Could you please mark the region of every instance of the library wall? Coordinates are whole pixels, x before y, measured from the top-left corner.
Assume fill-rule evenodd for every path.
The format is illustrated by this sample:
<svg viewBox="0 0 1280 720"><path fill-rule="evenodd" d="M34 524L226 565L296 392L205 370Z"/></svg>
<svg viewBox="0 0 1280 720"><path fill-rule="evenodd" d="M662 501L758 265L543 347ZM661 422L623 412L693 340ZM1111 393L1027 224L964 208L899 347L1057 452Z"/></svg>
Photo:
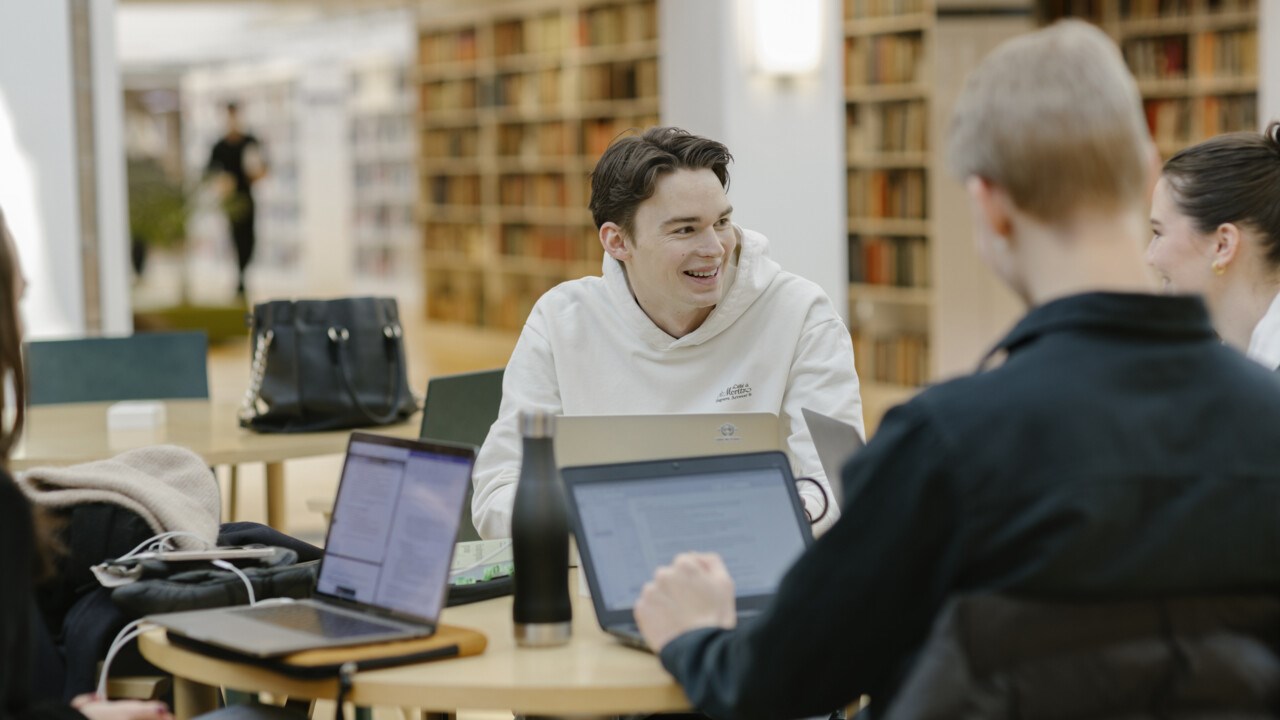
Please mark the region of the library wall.
<svg viewBox="0 0 1280 720"><path fill-rule="evenodd" d="M665 3L661 6L662 121L725 141L736 158L731 170L730 196L735 208L735 221L770 237L770 254L784 269L816 282L825 290L842 316L846 312L847 280L845 270L842 131L840 9L837 0L824 0L825 29L820 70L805 76L781 78L762 74L753 67L751 2Z"/></svg>
<svg viewBox="0 0 1280 720"><path fill-rule="evenodd" d="M1270 120L1280 120L1280 2L1263 2L1259 12L1259 44L1260 48L1259 75L1259 88L1260 126L1265 127Z"/></svg>

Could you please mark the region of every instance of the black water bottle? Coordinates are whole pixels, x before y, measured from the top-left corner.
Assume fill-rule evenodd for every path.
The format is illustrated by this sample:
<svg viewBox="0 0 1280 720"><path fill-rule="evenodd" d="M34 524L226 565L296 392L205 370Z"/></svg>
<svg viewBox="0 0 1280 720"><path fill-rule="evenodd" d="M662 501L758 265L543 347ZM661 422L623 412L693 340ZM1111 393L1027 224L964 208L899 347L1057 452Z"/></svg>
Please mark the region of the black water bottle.
<svg viewBox="0 0 1280 720"><path fill-rule="evenodd" d="M523 459L512 515L512 549L515 568L513 615L517 645L531 647L564 645L570 640L572 611L568 588L569 524L564 487L554 458L553 443L555 415L536 411L521 413L520 422L523 439Z"/></svg>

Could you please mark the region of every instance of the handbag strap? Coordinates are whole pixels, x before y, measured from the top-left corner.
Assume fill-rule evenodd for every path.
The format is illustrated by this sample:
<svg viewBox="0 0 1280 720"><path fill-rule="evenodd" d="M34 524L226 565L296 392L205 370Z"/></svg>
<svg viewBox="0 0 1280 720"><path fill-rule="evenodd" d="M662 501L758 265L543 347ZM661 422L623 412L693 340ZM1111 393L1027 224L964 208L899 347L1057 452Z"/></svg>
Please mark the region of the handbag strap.
<svg viewBox="0 0 1280 720"><path fill-rule="evenodd" d="M247 425L262 412L258 407L261 389L265 375L267 352L274 338L274 331L269 329L262 333L258 337L251 364L251 373L249 386L245 394L238 415L241 425Z"/></svg>
<svg viewBox="0 0 1280 720"><path fill-rule="evenodd" d="M395 343L396 351L393 363L389 365L387 411L383 413L375 413L367 407L357 394L342 349L349 339L348 329L334 326L328 329L328 337L335 346L341 376L349 396L357 409L371 422L377 424L387 424L396 420L399 414L397 399L403 396L405 390L406 374L403 369L403 361L402 328L397 324L389 324L383 327L384 337L388 343Z"/></svg>

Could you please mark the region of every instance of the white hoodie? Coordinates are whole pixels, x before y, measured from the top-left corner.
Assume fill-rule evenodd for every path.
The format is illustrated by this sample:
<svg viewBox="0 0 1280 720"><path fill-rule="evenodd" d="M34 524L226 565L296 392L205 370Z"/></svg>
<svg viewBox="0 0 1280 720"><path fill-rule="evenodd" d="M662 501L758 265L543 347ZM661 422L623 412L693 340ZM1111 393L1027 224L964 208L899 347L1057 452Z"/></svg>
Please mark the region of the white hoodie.
<svg viewBox="0 0 1280 720"><path fill-rule="evenodd" d="M850 335L824 292L814 283L784 271L766 255L768 242L762 234L743 230L735 271L721 300L699 328L682 338L673 338L653 323L636 302L620 262L605 254L602 276L566 282L545 293L533 308L506 368L500 412L480 452L474 475L473 520L483 538L508 537L523 444L518 429L518 412L531 409L566 415L770 412L778 415L795 477L813 477L822 488L806 482L798 485L807 511L816 518L825 504L830 510L813 528L818 534L835 522L838 512L800 409L806 407L854 424L864 435L861 404Z"/></svg>

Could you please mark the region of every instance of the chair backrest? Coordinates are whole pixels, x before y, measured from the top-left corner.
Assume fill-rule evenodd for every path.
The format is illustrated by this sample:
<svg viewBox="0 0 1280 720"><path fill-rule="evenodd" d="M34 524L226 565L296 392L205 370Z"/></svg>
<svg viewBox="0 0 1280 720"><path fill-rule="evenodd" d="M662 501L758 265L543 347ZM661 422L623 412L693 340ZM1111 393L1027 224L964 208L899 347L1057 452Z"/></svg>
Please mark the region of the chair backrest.
<svg viewBox="0 0 1280 720"><path fill-rule="evenodd" d="M1148 717L1156 707L1171 717L1273 717L1280 687L1280 599L1269 592L1252 595L1210 595L1119 600L1047 600L994 595L958 597L950 601L939 614L927 643L916 656L911 670L881 716L887 720L964 717Z"/></svg>
<svg viewBox="0 0 1280 720"><path fill-rule="evenodd" d="M465 443L480 447L484 442L491 426L498 416L501 401L504 368L437 377L429 380L419 438ZM470 541L480 539L473 525L471 514L472 488L469 484L458 541Z"/></svg>
<svg viewBox="0 0 1280 720"><path fill-rule="evenodd" d="M202 399L208 397L207 356L207 338L204 332L175 332L171 333L145 333L122 337L83 338L63 340L33 341L26 344L26 367L28 382L28 404L35 405L81 402L157 399Z"/></svg>

